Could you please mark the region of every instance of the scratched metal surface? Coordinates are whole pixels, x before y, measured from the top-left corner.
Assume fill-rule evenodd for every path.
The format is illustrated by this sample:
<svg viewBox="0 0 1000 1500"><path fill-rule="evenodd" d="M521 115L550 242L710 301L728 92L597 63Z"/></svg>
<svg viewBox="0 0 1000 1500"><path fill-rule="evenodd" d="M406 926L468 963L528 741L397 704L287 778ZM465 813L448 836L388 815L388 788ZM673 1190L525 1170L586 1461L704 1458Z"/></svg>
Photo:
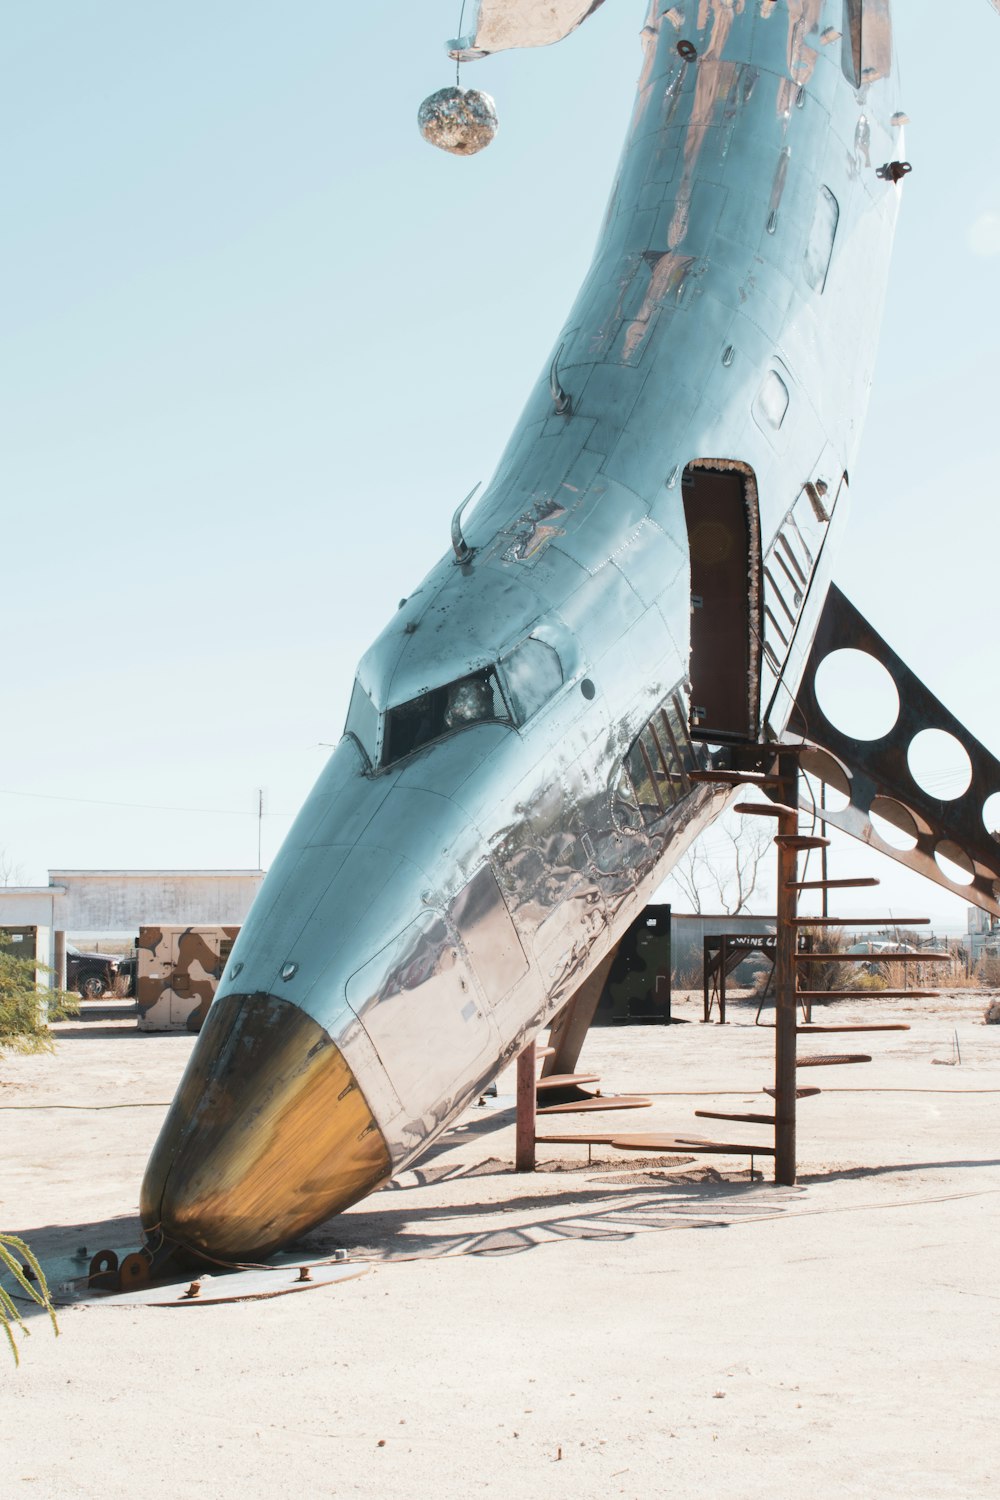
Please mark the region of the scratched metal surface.
<svg viewBox="0 0 1000 1500"><path fill-rule="evenodd" d="M681 852L726 800L717 790L688 784L683 773L708 752L686 740L691 593L681 476L696 460L735 462L753 471L759 504L754 624L762 639L759 716L768 737L782 732L828 585L831 554L847 512L847 482L865 414L900 189L875 170L903 153L893 76L882 76L892 49L884 0L864 9L879 25L857 50L842 0L703 0L696 6L648 9L636 103L593 263L489 485L461 525L473 557L460 565L450 550L397 611L360 663L358 711L297 819L239 936L218 995L272 993L303 1008L344 1052L399 1169L424 1148L610 950ZM393 709L491 666L532 634L559 652L563 682L524 723L473 723L386 767L385 724ZM676 702L672 781L663 809L637 794L627 758L645 724ZM569 397L565 413L555 411L553 389Z"/></svg>

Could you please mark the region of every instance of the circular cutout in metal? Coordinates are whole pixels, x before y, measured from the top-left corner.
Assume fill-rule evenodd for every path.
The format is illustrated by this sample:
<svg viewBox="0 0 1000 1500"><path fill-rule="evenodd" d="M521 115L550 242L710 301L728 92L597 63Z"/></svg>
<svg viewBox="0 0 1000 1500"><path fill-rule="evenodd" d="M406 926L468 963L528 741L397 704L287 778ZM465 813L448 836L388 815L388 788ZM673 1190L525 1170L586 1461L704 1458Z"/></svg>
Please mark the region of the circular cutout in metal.
<svg viewBox="0 0 1000 1500"><path fill-rule="evenodd" d="M584 678L580 685L583 696L588 700L592 700L596 694L596 687L592 680L588 678Z"/></svg>
<svg viewBox="0 0 1000 1500"><path fill-rule="evenodd" d="M686 39L682 39L675 44L677 52L683 60L690 62L696 60L698 54L696 48L693 43Z"/></svg>
<svg viewBox="0 0 1000 1500"><path fill-rule="evenodd" d="M995 841L1000 842L1000 792L996 792L986 799L983 808L983 822L986 830Z"/></svg>
<svg viewBox="0 0 1000 1500"><path fill-rule="evenodd" d="M914 781L928 796L945 801L956 800L967 791L972 779L972 766L967 752L955 736L945 731L932 728L920 731L913 737L907 751L908 768Z"/></svg>
<svg viewBox="0 0 1000 1500"><path fill-rule="evenodd" d="M852 739L870 741L881 739L893 729L899 717L899 697L895 682L885 666L868 653L854 648L843 648L832 652L822 661L816 673L814 687L819 706L833 727Z"/></svg>
<svg viewBox="0 0 1000 1500"><path fill-rule="evenodd" d="M908 809L896 800L880 796L873 799L868 815L876 832L889 847L904 852L916 848L918 831L915 819Z"/></svg>
<svg viewBox="0 0 1000 1500"><path fill-rule="evenodd" d="M851 784L847 772L833 756L817 747L804 750L800 757L800 768L812 779L823 784L822 803L827 810L838 812L843 810L849 805ZM817 802L821 798L817 790Z"/></svg>
<svg viewBox="0 0 1000 1500"><path fill-rule="evenodd" d="M954 884L961 886L968 886L973 882L975 875L974 864L962 848L951 840L944 839L938 842L934 851L935 862L943 875Z"/></svg>

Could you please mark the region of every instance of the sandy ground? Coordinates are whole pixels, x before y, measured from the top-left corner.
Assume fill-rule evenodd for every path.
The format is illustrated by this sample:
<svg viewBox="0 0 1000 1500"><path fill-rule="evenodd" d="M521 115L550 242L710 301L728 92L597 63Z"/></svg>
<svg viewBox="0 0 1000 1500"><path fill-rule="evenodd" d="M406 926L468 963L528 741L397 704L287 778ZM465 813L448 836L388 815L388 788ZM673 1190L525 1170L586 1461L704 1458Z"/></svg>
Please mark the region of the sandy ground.
<svg viewBox="0 0 1000 1500"><path fill-rule="evenodd" d="M301 1254L319 1256L341 1246L373 1267L363 1279L268 1301L176 1308L73 1306L62 1312L59 1340L36 1318L18 1371L0 1349L2 1493L55 1500L151 1497L436 1497L685 1497L996 1496L1000 1491L1000 1434L997 1426L1000 1028L982 1025L983 995L973 992L916 1003L866 1001L864 1013L841 1007L835 1019L908 1019L911 1032L801 1041L801 1051L869 1050L873 1064L809 1072L824 1094L799 1104L800 1185L787 1190L747 1178L747 1158L630 1159L602 1148L540 1147L543 1172L513 1175L513 1110L474 1108L416 1171L308 1237ZM147 1155L192 1042L187 1037L139 1035L130 1026L65 1024L54 1055L0 1061L1 1225L26 1236L59 1282L75 1249L137 1246L136 1191ZM674 999L681 1025L594 1030L581 1059L609 1091L650 1092L654 1107L632 1114L539 1120L539 1130L683 1130L727 1140L768 1139L765 1128L694 1119L695 1107L761 1110L771 1077L773 1033L753 1027L753 1006L736 1003L726 1027L699 1024L700 998Z"/></svg>

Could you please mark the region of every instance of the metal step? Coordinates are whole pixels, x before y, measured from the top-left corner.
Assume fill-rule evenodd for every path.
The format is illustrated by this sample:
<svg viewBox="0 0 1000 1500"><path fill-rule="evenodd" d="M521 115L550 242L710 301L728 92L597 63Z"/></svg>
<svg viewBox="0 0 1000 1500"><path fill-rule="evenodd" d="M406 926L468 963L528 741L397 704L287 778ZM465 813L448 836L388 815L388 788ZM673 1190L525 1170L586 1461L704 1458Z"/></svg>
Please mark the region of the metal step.
<svg viewBox="0 0 1000 1500"><path fill-rule="evenodd" d="M798 917L790 919L790 925L798 927L842 927L849 928L857 926L900 927L911 927L917 925L930 925L930 918L926 917L902 918L898 919L878 917L858 918L832 917Z"/></svg>
<svg viewBox="0 0 1000 1500"><path fill-rule="evenodd" d="M700 1137L676 1135L650 1135L618 1136L609 1143L613 1149L640 1152L668 1152L733 1155L774 1156L774 1147L751 1143L735 1143L710 1141Z"/></svg>
<svg viewBox="0 0 1000 1500"><path fill-rule="evenodd" d="M897 989L866 990L862 989L832 989L828 990L812 991L802 990L796 991L795 997L797 1002L813 1002L835 998L880 999L896 999L907 998L912 999L937 998L940 993L913 989L909 990Z"/></svg>
<svg viewBox="0 0 1000 1500"><path fill-rule="evenodd" d="M693 1112L696 1117L716 1119L738 1122L745 1122L772 1126L776 1124L776 1116L757 1113L731 1113L697 1109Z"/></svg>
<svg viewBox="0 0 1000 1500"><path fill-rule="evenodd" d="M710 770L696 769L688 772L688 779L693 782L733 786L745 785L752 786L777 786L782 784L784 778L772 774L731 770Z"/></svg>
<svg viewBox="0 0 1000 1500"><path fill-rule="evenodd" d="M594 1084L600 1082L600 1075L590 1074L552 1074L538 1079L536 1083L536 1088L539 1092L577 1087Z"/></svg>
<svg viewBox="0 0 1000 1500"><path fill-rule="evenodd" d="M803 851L830 847L831 840L817 836L803 835L788 835L778 834L773 841L781 848L792 851Z"/></svg>
<svg viewBox="0 0 1000 1500"><path fill-rule="evenodd" d="M819 1095L822 1091L819 1087L811 1086L796 1087L795 1093L796 1099L800 1099ZM777 1091L772 1087L764 1087L763 1092L772 1098L776 1097Z"/></svg>
<svg viewBox="0 0 1000 1500"><path fill-rule="evenodd" d="M860 1024L828 1025L801 1024L796 1027L797 1034L825 1034L859 1032L889 1032L908 1031L912 1028L906 1023L862 1023Z"/></svg>
<svg viewBox="0 0 1000 1500"><path fill-rule="evenodd" d="M798 809L776 803L739 803L734 806L733 811L742 814L748 814L775 818L787 815L798 816Z"/></svg>
<svg viewBox="0 0 1000 1500"><path fill-rule="evenodd" d="M929 962L953 962L953 955L945 953L933 952L922 953L890 950L869 953L805 952L794 954L796 963L829 962L859 963L906 962L916 963Z"/></svg>
<svg viewBox="0 0 1000 1500"><path fill-rule="evenodd" d="M535 1137L536 1144L545 1145L553 1144L610 1145L618 1136L614 1133L587 1133L586 1135L574 1134L560 1134Z"/></svg>
<svg viewBox="0 0 1000 1500"><path fill-rule="evenodd" d="M872 1056L864 1054L831 1054L829 1055L818 1055L798 1058L796 1062L797 1068L868 1063L872 1061Z"/></svg>
<svg viewBox="0 0 1000 1500"><path fill-rule="evenodd" d="M874 887L880 885L879 877L848 878L786 882L785 888L791 890L814 890Z"/></svg>
<svg viewBox="0 0 1000 1500"><path fill-rule="evenodd" d="M653 1103L651 1099L638 1096L591 1096L573 1101L553 1105L539 1106L536 1111L537 1116L571 1113L584 1113L648 1107Z"/></svg>

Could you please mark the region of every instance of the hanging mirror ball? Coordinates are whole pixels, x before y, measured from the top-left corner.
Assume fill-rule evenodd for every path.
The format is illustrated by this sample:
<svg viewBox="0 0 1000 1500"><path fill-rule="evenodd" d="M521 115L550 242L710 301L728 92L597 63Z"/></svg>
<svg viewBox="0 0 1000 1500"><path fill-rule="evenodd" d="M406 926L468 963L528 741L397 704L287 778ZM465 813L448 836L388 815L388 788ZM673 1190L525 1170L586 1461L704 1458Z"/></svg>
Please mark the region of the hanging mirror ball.
<svg viewBox="0 0 1000 1500"><path fill-rule="evenodd" d="M423 101L418 112L418 125L425 140L445 151L465 156L475 154L490 144L499 128L494 100L488 94L475 90L463 90L453 86L440 89Z"/></svg>

